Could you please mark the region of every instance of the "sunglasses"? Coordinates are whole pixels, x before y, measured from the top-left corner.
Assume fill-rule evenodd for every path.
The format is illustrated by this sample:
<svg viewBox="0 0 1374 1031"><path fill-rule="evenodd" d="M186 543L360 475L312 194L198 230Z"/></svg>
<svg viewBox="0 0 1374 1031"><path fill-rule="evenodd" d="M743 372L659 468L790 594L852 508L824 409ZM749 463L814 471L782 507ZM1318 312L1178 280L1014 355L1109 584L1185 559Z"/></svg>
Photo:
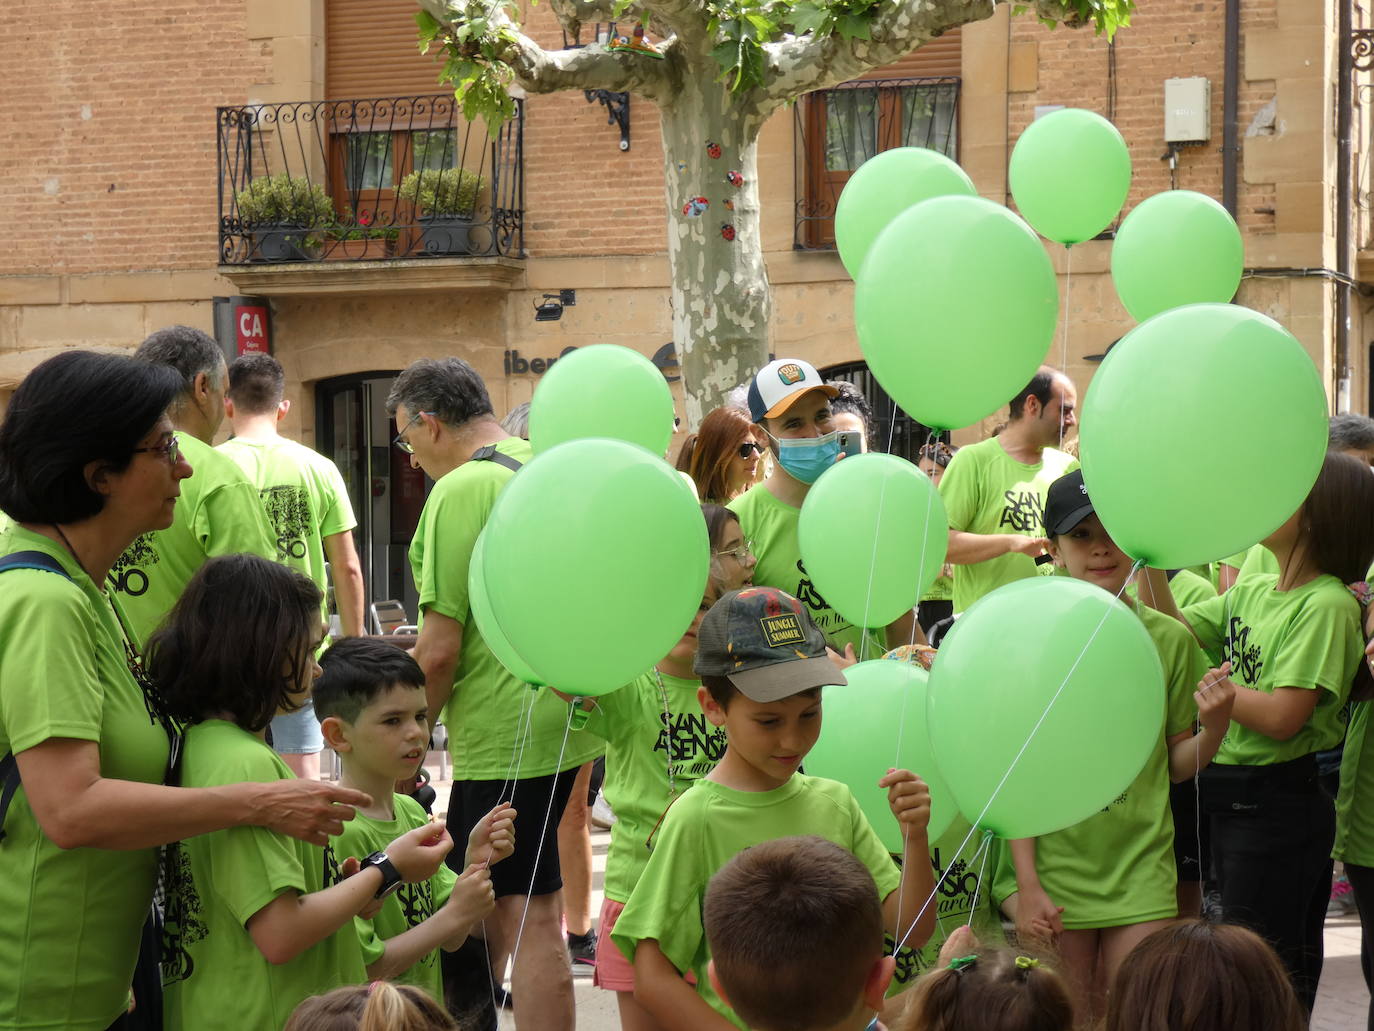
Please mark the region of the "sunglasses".
<svg viewBox="0 0 1374 1031"><path fill-rule="evenodd" d="M757 454L762 454L763 449L759 444L753 441L746 441L740 445L737 452L739 457L746 460Z"/></svg>

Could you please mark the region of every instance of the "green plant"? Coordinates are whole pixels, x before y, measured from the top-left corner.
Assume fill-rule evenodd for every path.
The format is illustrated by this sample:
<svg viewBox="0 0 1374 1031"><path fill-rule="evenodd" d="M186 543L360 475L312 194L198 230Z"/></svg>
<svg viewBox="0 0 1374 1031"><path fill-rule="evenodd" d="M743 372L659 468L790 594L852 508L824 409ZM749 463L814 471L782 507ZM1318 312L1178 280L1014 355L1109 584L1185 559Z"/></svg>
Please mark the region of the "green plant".
<svg viewBox="0 0 1374 1031"><path fill-rule="evenodd" d="M484 179L479 175L466 169L450 168L441 170L432 169L416 170L405 176L397 190L398 198L413 203L422 216L468 218L472 216L478 196L484 185Z"/></svg>
<svg viewBox="0 0 1374 1031"><path fill-rule="evenodd" d="M321 185L313 185L304 177L291 177L285 172L253 179L246 188L236 194L235 200L239 218L249 224L272 225L292 225L310 228L320 228L333 223L335 218L333 204Z"/></svg>

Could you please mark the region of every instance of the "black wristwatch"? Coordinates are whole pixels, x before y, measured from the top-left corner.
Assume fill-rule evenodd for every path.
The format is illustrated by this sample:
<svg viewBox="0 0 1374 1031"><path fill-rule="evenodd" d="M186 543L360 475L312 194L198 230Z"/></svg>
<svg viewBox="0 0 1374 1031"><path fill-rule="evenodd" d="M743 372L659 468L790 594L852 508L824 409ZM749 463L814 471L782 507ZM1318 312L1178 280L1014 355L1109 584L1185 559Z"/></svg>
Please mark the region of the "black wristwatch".
<svg viewBox="0 0 1374 1031"><path fill-rule="evenodd" d="M383 899L395 892L401 885L403 878L392 862L384 851L377 851L364 858L360 865L359 872L375 866L382 874L382 883L374 897L378 899Z"/></svg>

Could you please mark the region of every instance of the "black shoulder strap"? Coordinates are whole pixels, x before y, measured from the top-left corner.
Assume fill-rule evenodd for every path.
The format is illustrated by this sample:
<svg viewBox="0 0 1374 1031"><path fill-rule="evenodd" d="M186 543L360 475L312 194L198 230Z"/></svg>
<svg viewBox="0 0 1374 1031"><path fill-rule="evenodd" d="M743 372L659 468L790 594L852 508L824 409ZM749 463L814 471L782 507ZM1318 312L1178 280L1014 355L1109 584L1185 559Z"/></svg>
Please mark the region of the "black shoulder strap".
<svg viewBox="0 0 1374 1031"><path fill-rule="evenodd" d="M56 559L42 551L23 551L9 554L0 559L0 573L16 569L35 569L57 574L70 579L69 575ZM11 752L0 759L0 842L5 838L4 822L9 808L20 784L20 775L15 756Z"/></svg>
<svg viewBox="0 0 1374 1031"><path fill-rule="evenodd" d="M476 461L492 461L513 471L517 471L521 468L523 463L497 450L495 445L487 445L476 450L469 460Z"/></svg>

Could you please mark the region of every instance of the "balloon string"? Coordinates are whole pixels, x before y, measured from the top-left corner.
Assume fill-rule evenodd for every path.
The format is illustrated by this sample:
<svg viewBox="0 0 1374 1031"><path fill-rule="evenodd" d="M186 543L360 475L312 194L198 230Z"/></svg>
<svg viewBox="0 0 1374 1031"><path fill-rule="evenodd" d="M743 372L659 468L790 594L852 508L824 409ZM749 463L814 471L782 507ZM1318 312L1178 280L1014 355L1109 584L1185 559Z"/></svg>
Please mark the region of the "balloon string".
<svg viewBox="0 0 1374 1031"><path fill-rule="evenodd" d="M972 822L970 831L955 853L961 853L978 829L983 820L1071 679L1111 613L1111 609L1107 608L1057 689L1054 693L1028 736L978 815ZM912 925L899 943L899 949L931 904L948 874L948 866L938 880ZM1119 601L1131 579L1129 574L1115 598ZM1144 566L1143 560L1138 560L1132 567L1131 576Z"/></svg>
<svg viewBox="0 0 1374 1031"><path fill-rule="evenodd" d="M971 903L968 917L967 926L971 927L977 910L979 895L983 886L987 862L990 855L992 836L987 835L980 847L982 857ZM976 854L970 861L969 866L973 866L973 861L978 858Z"/></svg>
<svg viewBox="0 0 1374 1031"><path fill-rule="evenodd" d="M1072 245L1065 244L1065 262L1066 266L1063 316L1062 327L1061 363L1060 370L1067 379L1068 375L1068 343L1072 274ZM1063 451L1064 431L1065 433L1063 414L1061 410L1059 421L1059 450Z"/></svg>

